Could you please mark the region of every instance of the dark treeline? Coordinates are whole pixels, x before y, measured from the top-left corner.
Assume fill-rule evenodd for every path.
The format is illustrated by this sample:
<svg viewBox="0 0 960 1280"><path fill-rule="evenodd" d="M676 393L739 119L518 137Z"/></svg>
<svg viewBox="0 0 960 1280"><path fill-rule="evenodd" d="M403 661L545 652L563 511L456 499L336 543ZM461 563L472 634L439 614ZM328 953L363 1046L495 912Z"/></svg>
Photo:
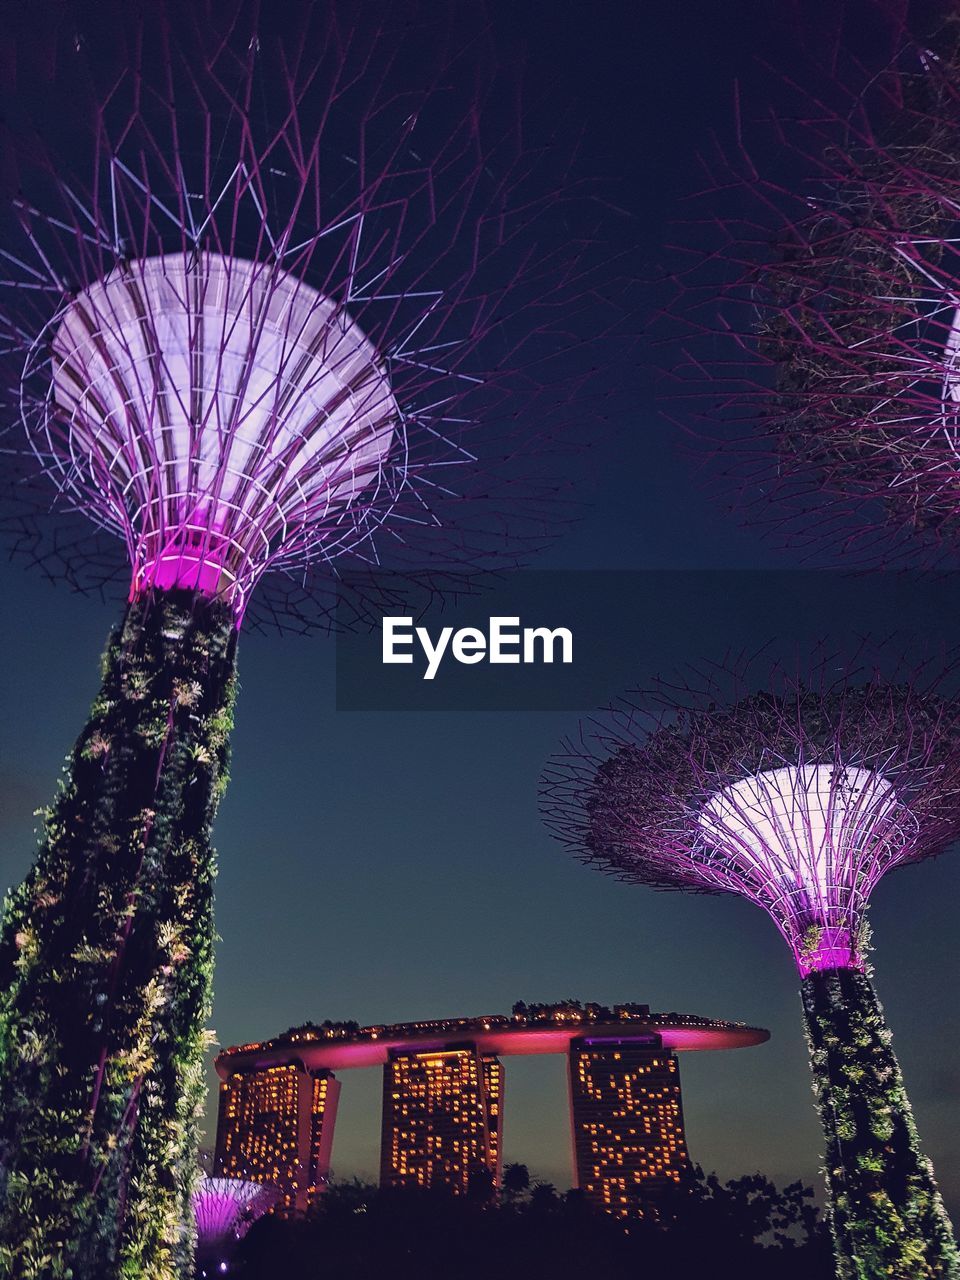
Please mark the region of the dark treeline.
<svg viewBox="0 0 960 1280"><path fill-rule="evenodd" d="M443 1276L445 1280L489 1280L528 1280L532 1275L564 1280L599 1275L609 1280L659 1273L680 1280L708 1275L736 1275L739 1280L835 1280L829 1239L812 1200L812 1192L798 1183L781 1190L759 1174L724 1183L698 1172L690 1190L665 1207L659 1224L636 1220L625 1224L590 1208L577 1190L561 1194L548 1184L531 1183L523 1165L506 1168L503 1188L496 1198L481 1184L467 1197L441 1192L382 1190L358 1181L334 1184L305 1219L289 1221L271 1217L256 1223L240 1246L230 1272L244 1280L305 1280L343 1273L360 1280L388 1275L394 1280L423 1280L423 1276Z"/></svg>

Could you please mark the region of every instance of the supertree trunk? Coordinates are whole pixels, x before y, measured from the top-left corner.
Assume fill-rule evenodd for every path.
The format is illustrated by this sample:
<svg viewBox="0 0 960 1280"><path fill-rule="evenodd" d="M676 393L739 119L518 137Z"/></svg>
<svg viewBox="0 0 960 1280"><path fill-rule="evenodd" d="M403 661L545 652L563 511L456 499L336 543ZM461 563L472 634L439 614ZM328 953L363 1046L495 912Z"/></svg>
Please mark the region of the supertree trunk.
<svg viewBox="0 0 960 1280"><path fill-rule="evenodd" d="M215 865L209 829L226 783L237 635L231 609L179 591L151 593L134 601L105 653L102 688L68 763L59 795L46 813L41 847L32 871L5 903L0 948L0 1273L24 1280L48 1276L163 1280L192 1273L189 1196L193 1186L213 957L213 884Z"/></svg>
<svg viewBox="0 0 960 1280"><path fill-rule="evenodd" d="M875 990L867 975L852 969L832 969L808 974L801 989L816 1096L826 1139L826 1175L839 1278L843 1280L872 1280L881 1275L897 1280L941 1279L960 1276L960 1254L928 1160L923 1156L899 1065Z"/></svg>

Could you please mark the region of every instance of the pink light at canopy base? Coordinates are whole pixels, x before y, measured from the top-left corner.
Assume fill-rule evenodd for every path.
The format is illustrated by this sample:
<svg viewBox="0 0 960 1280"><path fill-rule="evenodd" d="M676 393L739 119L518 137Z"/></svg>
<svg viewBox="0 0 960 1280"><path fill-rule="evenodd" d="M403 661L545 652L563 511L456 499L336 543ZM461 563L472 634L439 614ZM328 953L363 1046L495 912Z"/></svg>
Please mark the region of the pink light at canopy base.
<svg viewBox="0 0 960 1280"><path fill-rule="evenodd" d="M859 951L854 934L847 928L823 928L820 932L818 941L806 950L798 951L794 948L794 954L801 977L807 977L810 973L842 968L862 970L865 962Z"/></svg>
<svg viewBox="0 0 960 1280"><path fill-rule="evenodd" d="M210 598L221 597L234 600L235 610L240 602L234 599L238 591L237 574L232 566L238 554L242 557L242 549L234 547L218 530L206 528L184 517L182 525L174 530L165 541L155 536L150 538L135 559L136 565L128 599L134 600L151 588L189 590Z"/></svg>
<svg viewBox="0 0 960 1280"><path fill-rule="evenodd" d="M223 577L222 566L203 559L197 559L176 552L147 564L131 586L130 599L134 599L143 593L148 585L162 590L181 589L190 590L211 598L219 594Z"/></svg>

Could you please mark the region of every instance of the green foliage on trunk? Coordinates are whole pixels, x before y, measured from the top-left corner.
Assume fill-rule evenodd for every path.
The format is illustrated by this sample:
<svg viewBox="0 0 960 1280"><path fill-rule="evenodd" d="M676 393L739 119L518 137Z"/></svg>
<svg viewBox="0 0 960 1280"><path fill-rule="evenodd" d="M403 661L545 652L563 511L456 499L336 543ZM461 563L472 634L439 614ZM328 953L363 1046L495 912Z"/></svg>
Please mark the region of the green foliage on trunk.
<svg viewBox="0 0 960 1280"><path fill-rule="evenodd" d="M839 1280L941 1280L960 1276L960 1255L928 1160L921 1153L917 1131L883 1013L868 976L853 970L832 970L808 975L801 987L815 1091L826 1139L826 1173Z"/></svg>
<svg viewBox="0 0 960 1280"><path fill-rule="evenodd" d="M30 874L5 902L0 947L0 1274L26 1280L53 1277L75 1280L168 1280L193 1273L189 1199L195 1174L197 1121L203 1105L203 1061L211 999L214 856L209 832L226 780L237 636L229 609L180 592L157 593L131 604L103 659L103 685L67 764L57 798L45 814L39 853Z"/></svg>

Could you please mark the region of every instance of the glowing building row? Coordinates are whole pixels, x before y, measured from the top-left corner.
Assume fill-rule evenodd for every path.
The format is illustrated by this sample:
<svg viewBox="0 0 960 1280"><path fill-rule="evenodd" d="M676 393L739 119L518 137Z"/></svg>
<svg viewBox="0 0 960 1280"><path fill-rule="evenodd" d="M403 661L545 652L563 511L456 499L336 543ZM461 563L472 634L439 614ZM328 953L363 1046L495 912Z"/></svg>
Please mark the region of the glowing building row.
<svg viewBox="0 0 960 1280"><path fill-rule="evenodd" d="M572 1041L568 1060L574 1157L578 1185L588 1201L617 1216L629 1216L656 1202L665 1190L682 1182L689 1166L684 1126L678 1061L675 1054L664 1049L659 1036L634 1037L586 1037Z"/></svg>
<svg viewBox="0 0 960 1280"><path fill-rule="evenodd" d="M339 1088L334 1069L382 1065L384 1070L380 1184L408 1188L447 1188L459 1195L498 1186L502 1169L504 1078L501 1056L564 1052L568 1059L571 1128L576 1182L590 1203L620 1217L640 1215L655 1207L663 1192L681 1182L689 1168L676 1050L735 1048L761 1043L769 1037L765 1030L685 1015L652 1013L644 1005L602 1006L517 1006L513 1015L359 1028L352 1024L295 1029L274 1040L225 1049L215 1063L221 1080L215 1167L219 1176L272 1184L280 1193L280 1211L303 1211L328 1182Z"/></svg>
<svg viewBox="0 0 960 1280"><path fill-rule="evenodd" d="M340 1084L328 1071L310 1072L301 1063L289 1062L250 1073L236 1073L220 1090L216 1168L220 1175L273 1185L279 1191L283 1207L294 1210L307 1209L311 1193L326 1183Z"/></svg>

